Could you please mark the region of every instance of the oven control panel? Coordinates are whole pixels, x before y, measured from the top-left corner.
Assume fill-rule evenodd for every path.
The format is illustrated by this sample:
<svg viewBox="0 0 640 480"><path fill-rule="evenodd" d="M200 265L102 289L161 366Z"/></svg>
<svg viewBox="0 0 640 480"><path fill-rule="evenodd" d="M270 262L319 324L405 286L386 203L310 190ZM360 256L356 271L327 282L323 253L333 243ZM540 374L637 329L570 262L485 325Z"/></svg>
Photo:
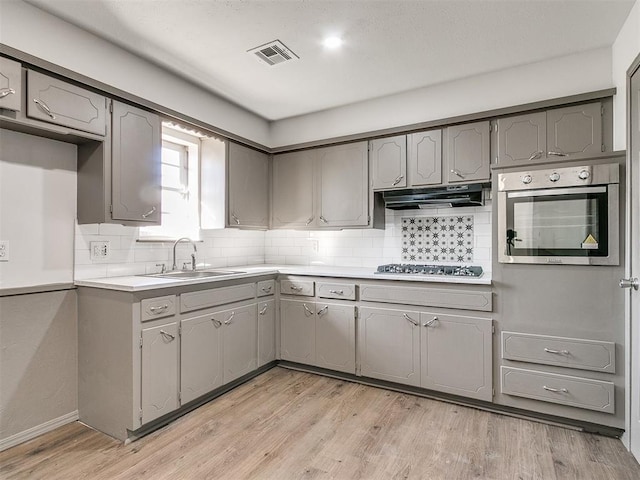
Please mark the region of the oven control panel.
<svg viewBox="0 0 640 480"><path fill-rule="evenodd" d="M585 165L538 170L502 173L498 174L498 191L526 190L535 189L597 185L602 185L619 183L619 164L602 164L600 165Z"/></svg>

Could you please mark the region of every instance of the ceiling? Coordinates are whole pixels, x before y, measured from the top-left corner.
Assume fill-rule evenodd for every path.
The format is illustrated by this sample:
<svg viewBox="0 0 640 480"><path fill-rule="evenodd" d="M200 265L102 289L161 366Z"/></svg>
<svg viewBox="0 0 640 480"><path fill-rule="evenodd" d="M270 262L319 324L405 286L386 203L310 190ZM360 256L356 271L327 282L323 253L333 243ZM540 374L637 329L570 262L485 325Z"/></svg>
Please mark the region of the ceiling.
<svg viewBox="0 0 640 480"><path fill-rule="evenodd" d="M444 0L340 0L90 0L26 0L31 4L81 27L165 68L269 120L278 120L492 71L612 45L633 4L634 0ZM276 66L268 66L246 51L278 38L301 59ZM328 35L340 35L345 43L340 50L326 50L321 41Z"/></svg>

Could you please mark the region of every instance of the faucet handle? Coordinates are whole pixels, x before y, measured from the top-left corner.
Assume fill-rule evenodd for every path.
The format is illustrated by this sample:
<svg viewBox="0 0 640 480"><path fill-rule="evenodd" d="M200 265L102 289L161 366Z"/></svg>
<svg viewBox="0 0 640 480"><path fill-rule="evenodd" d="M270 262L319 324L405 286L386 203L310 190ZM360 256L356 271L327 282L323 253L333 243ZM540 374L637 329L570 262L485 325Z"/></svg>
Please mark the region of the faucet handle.
<svg viewBox="0 0 640 480"><path fill-rule="evenodd" d="M156 264L157 267L161 267L161 269L160 273L165 273L166 271L166 267L165 263L160 263Z"/></svg>

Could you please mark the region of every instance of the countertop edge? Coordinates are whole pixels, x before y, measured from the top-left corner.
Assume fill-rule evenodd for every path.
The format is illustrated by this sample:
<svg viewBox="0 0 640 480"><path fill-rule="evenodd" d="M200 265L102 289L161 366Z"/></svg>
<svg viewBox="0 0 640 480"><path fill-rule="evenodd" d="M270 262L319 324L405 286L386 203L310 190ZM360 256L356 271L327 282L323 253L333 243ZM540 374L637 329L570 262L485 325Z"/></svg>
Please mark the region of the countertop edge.
<svg viewBox="0 0 640 480"><path fill-rule="evenodd" d="M30 286L16 287L0 288L0 297L30 294L46 293L51 292L67 290L71 290L76 288L76 284L72 283L57 283L53 284L49 284Z"/></svg>

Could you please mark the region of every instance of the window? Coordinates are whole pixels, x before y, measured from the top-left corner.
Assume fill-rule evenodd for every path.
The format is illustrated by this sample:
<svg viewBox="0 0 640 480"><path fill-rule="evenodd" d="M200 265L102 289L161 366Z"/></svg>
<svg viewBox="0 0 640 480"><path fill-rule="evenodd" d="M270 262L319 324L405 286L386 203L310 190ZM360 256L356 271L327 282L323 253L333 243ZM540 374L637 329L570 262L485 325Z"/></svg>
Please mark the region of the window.
<svg viewBox="0 0 640 480"><path fill-rule="evenodd" d="M200 239L199 209L199 149L200 139L187 133L164 126L161 167L162 202L161 217L161 226L140 227L139 240L175 240L181 237L188 237L194 240Z"/></svg>

